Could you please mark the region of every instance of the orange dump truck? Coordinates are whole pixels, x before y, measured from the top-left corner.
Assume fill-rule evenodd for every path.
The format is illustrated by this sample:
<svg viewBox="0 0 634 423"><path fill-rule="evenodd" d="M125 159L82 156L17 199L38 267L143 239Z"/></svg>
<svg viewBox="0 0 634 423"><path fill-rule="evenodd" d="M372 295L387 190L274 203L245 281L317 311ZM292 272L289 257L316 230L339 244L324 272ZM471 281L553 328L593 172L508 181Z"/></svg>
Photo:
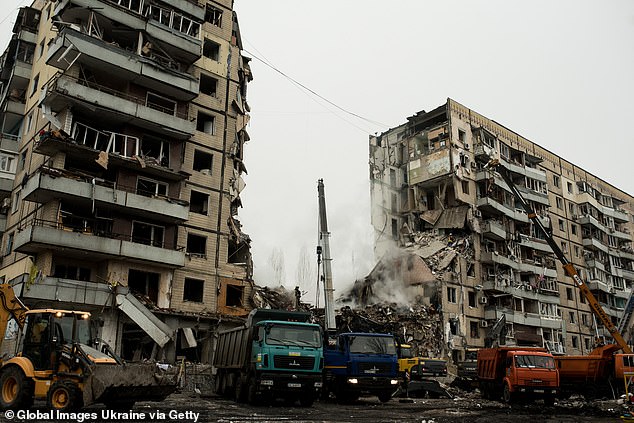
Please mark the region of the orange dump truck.
<svg viewBox="0 0 634 423"><path fill-rule="evenodd" d="M596 348L589 355L575 356L555 356L556 365L560 375L562 397L568 397L573 394L582 394L587 400L604 397L613 398L624 391L624 374L634 372L634 354L616 354L620 347L614 343Z"/></svg>
<svg viewBox="0 0 634 423"><path fill-rule="evenodd" d="M519 398L526 398L543 399L546 405L552 405L559 392L559 374L553 357L546 349L530 347L497 347L478 350L477 365L478 381L483 397L487 399L502 399L509 404Z"/></svg>

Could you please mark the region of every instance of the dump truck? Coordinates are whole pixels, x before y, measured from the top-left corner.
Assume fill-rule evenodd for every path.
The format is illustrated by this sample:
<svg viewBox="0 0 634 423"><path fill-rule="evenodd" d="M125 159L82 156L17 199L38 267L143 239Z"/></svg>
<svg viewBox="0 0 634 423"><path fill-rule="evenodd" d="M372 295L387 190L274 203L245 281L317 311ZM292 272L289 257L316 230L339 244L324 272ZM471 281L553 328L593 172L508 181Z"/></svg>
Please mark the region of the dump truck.
<svg viewBox="0 0 634 423"><path fill-rule="evenodd" d="M244 325L219 333L213 362L217 370L215 391L220 395L233 397L236 401L257 404L265 399L274 400L282 397L288 404L298 400L302 406L310 407L320 394L322 386L323 352L323 340L321 326L309 323L310 313L294 311L263 309L254 309L249 314Z"/></svg>
<svg viewBox="0 0 634 423"><path fill-rule="evenodd" d="M580 277L572 262L567 259L560 247L538 217L535 211L514 184L510 171L496 159L491 159L485 166L497 170L538 231L542 234L562 266L567 276L571 277L585 299L593 313L614 339L614 344L599 345L588 355L574 355L556 356L556 362L560 375L563 396L568 396L574 393L582 394L588 399L603 396L615 397L621 392L625 391L625 383L621 384L620 381L624 381L624 373L634 373L634 354L611 318L605 311L588 286Z"/></svg>
<svg viewBox="0 0 634 423"><path fill-rule="evenodd" d="M395 337L390 334L364 333L356 333L351 332L338 334L331 338L324 352L325 363L324 370L324 381L326 393L333 393L337 399L342 402L356 401L361 395L376 395L381 402L388 402L399 387L398 364Z"/></svg>
<svg viewBox="0 0 634 423"><path fill-rule="evenodd" d="M35 400L46 400L48 408L62 411L76 409L95 403L104 403L110 408L129 410L136 401L162 401L178 387L176 378L165 375L152 363L125 363L108 344L96 337L89 312L57 309L38 309L30 310L16 297L11 284L0 284L0 333L3 338L10 320L14 319L19 329L15 356L0 361L0 408L5 409L29 409Z"/></svg>
<svg viewBox="0 0 634 423"><path fill-rule="evenodd" d="M494 348L483 348L478 351L477 368L480 391L485 399L497 400L502 398L504 402L510 403L520 399L543 399L546 405L552 405L559 392L559 373L555 365L553 356L545 348L531 347L498 347Z"/></svg>

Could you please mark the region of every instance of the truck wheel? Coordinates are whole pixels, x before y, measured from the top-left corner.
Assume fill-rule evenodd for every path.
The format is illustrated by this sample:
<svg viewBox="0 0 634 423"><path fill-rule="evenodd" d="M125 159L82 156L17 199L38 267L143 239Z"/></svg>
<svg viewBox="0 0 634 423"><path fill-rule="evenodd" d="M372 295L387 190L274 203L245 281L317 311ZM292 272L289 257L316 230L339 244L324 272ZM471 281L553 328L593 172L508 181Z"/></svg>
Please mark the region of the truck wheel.
<svg viewBox="0 0 634 423"><path fill-rule="evenodd" d="M22 370L14 364L5 368L0 375L0 406L4 409L28 409L33 403L34 386L33 381L26 377Z"/></svg>
<svg viewBox="0 0 634 423"><path fill-rule="evenodd" d="M393 395L389 392L382 392L384 393L380 393L378 396L379 401L383 403L389 402L392 396Z"/></svg>
<svg viewBox="0 0 634 423"><path fill-rule="evenodd" d="M81 393L77 385L71 381L65 380L54 382L48 391L47 400L47 404L48 408L58 410L65 411L80 408L81 406Z"/></svg>
<svg viewBox="0 0 634 423"><path fill-rule="evenodd" d="M510 404L513 400L513 396L508 385L505 382L503 394L503 399L505 403Z"/></svg>
<svg viewBox="0 0 634 423"><path fill-rule="evenodd" d="M242 382L241 377L238 376L236 383L235 390L235 398L236 402L241 403L245 402L245 385L243 381Z"/></svg>
<svg viewBox="0 0 634 423"><path fill-rule="evenodd" d="M257 387L255 379L251 376L247 384L247 402L252 405L258 405L259 401L257 400L259 400L257 396Z"/></svg>

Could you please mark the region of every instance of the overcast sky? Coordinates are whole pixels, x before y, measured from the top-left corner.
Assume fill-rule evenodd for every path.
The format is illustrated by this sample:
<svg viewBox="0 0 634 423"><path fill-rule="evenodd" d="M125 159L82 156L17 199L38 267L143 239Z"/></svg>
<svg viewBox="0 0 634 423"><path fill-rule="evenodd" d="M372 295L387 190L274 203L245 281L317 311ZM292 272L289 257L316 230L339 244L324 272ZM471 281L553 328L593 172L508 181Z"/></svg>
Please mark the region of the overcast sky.
<svg viewBox="0 0 634 423"><path fill-rule="evenodd" d="M420 110L430 110L445 103L447 96L524 136L625 191L634 195L634 132L630 125L634 118L634 1L538 1L524 2L463 0L447 1L397 0L390 2L371 0L234 0L244 45L254 76L247 98L251 108L250 138L244 153L248 173L240 213L244 231L251 236L256 283L264 285L276 282L270 260L273 250L283 251L286 285L295 286L299 251L305 247L313 264L317 239L317 179L324 178L333 263L333 278L338 294L357 277L365 276L374 264L369 202L368 135L395 127ZM257 56L342 109L326 103L260 61ZM2 24L2 46L6 45L16 12ZM3 0L3 19L21 1ZM357 118L340 110L344 109L376 123Z"/></svg>

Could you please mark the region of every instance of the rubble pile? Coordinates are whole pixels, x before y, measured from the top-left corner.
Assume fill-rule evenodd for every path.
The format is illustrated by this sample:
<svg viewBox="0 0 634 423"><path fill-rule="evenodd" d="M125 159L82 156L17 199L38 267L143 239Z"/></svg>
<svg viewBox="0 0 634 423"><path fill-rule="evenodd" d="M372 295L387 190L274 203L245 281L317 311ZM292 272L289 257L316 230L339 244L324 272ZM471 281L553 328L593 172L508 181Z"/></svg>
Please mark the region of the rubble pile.
<svg viewBox="0 0 634 423"><path fill-rule="evenodd" d="M359 309L353 309L348 306L342 307L337 317L337 327L339 332L359 332L392 333L403 343L409 343L412 347L412 352L417 356L437 357L441 356L443 348L443 334L442 315L432 306L424 305L419 297L413 306L405 306L394 303L388 304L376 304Z"/></svg>
<svg viewBox="0 0 634 423"><path fill-rule="evenodd" d="M254 308L261 308L287 310L303 310L307 311L309 309L309 305L301 302L300 300L301 294L298 287L291 291L283 286L279 286L275 288L263 287L254 285L251 297L251 303Z"/></svg>

